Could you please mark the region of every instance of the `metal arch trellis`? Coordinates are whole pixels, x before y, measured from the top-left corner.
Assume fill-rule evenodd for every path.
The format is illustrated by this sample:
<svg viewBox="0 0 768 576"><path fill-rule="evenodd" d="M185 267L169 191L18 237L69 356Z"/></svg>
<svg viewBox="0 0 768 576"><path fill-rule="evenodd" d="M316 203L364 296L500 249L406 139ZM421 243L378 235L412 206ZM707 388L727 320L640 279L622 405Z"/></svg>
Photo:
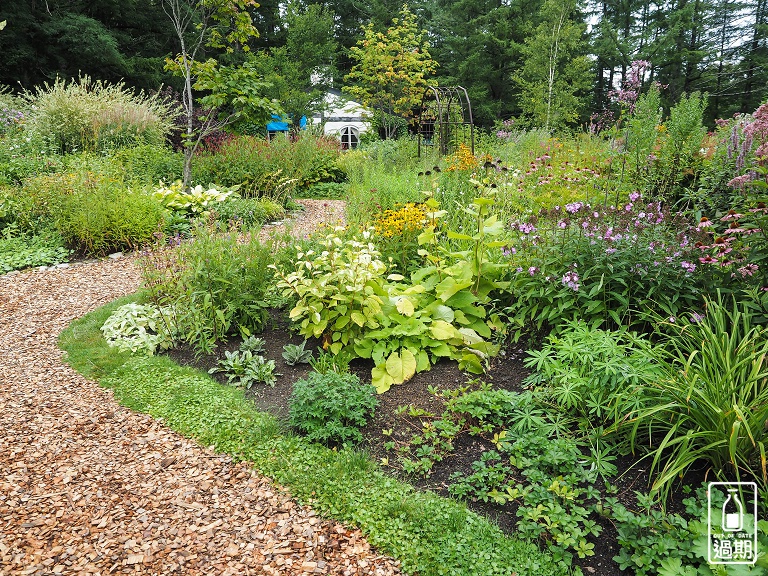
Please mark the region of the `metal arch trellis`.
<svg viewBox="0 0 768 576"><path fill-rule="evenodd" d="M435 86L428 86L423 94L418 126L418 157L422 156L422 147L429 146L437 150L440 156L450 153L461 143L467 145L467 139L472 153L474 155L474 130L471 105L466 89L460 86L441 87Z"/></svg>

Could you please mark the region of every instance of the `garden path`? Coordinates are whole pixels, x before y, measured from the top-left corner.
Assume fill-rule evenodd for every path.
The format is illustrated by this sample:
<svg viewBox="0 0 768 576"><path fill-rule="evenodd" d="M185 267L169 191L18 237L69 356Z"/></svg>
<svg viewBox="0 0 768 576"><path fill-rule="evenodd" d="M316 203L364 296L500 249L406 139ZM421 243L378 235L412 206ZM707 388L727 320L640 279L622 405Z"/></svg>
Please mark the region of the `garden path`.
<svg viewBox="0 0 768 576"><path fill-rule="evenodd" d="M141 279L133 256L65 268L0 276L0 460L0 574L105 574L109 573L172 574L351 574L382 575L399 574L397 563L374 552L359 532L316 516L311 509L300 506L266 478L175 433L147 415L135 413L119 405L109 391L84 378L62 362L62 352L57 346L57 335L74 319L137 288Z"/></svg>

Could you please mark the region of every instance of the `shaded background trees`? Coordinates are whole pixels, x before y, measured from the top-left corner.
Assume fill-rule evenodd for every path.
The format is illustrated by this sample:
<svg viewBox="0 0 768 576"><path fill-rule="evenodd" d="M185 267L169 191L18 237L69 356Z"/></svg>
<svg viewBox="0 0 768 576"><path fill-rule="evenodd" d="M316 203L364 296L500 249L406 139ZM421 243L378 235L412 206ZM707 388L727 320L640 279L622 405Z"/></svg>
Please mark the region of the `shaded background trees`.
<svg viewBox="0 0 768 576"><path fill-rule="evenodd" d="M575 2L562 26L568 37L554 85L562 79L556 104L572 128L584 124L591 114L616 105L609 96L626 79L632 60L648 60L651 64L643 77L644 86L656 81L663 85L662 103L667 109L685 94L697 91L709 93L705 119L712 126L716 118L753 110L768 96L768 0L592 0ZM164 59L175 52L177 40L158 0L20 0L0 5L0 20L9 22L0 39L0 82L15 90L28 89L59 76L69 78L82 74L143 89L156 89L161 83L181 86L163 68ZM552 12L552 0L414 0L409 5L420 29L426 31L432 57L439 65L436 78L441 85L460 84L469 90L477 123L487 127L507 118L537 118L541 97L533 97L533 87L549 83L552 67L534 61L541 53L543 36ZM265 77L270 74L275 94L288 93L297 112L314 106L320 99L300 94L311 87L309 76L341 89L354 63L350 51L364 36L365 25L384 33L402 7L402 0L294 0L288 5L268 0L248 9L258 34L248 41L253 53L260 59ZM234 63L210 48L210 55L229 65ZM322 67L323 75L311 72Z"/></svg>

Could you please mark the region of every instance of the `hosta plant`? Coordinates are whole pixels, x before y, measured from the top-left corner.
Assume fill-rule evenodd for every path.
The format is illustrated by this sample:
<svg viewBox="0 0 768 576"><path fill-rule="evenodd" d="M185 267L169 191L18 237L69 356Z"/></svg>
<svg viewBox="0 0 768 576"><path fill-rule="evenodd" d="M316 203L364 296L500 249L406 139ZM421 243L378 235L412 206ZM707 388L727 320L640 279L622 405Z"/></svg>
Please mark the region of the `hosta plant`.
<svg viewBox="0 0 768 576"><path fill-rule="evenodd" d="M212 187L206 190L200 185L184 190L182 182L178 179L168 187L161 181L153 194L166 208L191 215L196 216L207 214L213 207L229 198L233 194L235 189L222 190Z"/></svg>

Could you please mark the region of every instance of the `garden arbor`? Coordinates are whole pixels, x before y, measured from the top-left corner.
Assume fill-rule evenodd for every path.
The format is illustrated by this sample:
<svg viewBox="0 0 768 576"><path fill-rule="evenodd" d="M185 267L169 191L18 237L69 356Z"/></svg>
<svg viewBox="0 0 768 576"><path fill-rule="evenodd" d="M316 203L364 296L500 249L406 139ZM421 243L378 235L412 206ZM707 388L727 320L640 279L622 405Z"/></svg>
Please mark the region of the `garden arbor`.
<svg viewBox="0 0 768 576"><path fill-rule="evenodd" d="M437 151L439 156L449 154L460 144L464 144L474 153L474 130L471 105L466 89L460 86L443 87L433 86L428 86L423 95L418 125L418 156L422 156L422 147L431 146Z"/></svg>

